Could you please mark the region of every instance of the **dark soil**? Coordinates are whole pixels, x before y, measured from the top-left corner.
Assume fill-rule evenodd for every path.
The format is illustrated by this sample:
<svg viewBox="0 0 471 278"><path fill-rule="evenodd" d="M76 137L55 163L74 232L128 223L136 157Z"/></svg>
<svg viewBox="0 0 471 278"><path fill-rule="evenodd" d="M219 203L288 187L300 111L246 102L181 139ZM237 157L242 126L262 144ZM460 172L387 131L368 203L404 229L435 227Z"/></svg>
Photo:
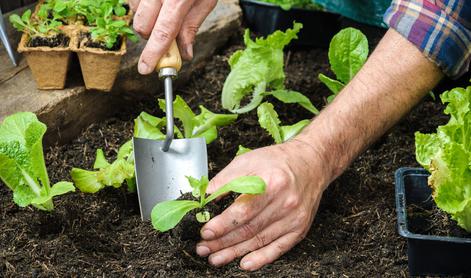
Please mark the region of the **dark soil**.
<svg viewBox="0 0 471 278"><path fill-rule="evenodd" d="M430 200L431 201L420 205L412 205L407 208L408 223L408 227L410 231L414 233L426 235L443 236L452 237L471 238L471 233L466 232L465 230L458 226L457 222L452 219L450 215L439 209L434 202Z"/></svg>
<svg viewBox="0 0 471 278"><path fill-rule="evenodd" d="M414 131L433 132L437 126L447 121L440 103L427 97L409 115L354 162L343 175L331 184L324 196L313 226L305 239L288 253L272 264L250 274L240 270L237 261L219 269L211 267L206 260L196 255L194 241L182 239L177 234L156 232L149 222L141 222L136 195L110 188L93 195L77 192L55 199L55 212L48 214L29 208L19 208L13 204L11 192L4 186L0 187L0 277L32 276L37 277L99 277L329 277L407 277L407 261L405 240L400 238L396 230L396 216L394 203L394 171L401 166L417 166L414 153ZM75 140L67 145L47 149L47 164L52 182L70 179L69 172L73 166L91 169L97 148L104 148L108 157L113 158L119 146L131 138L134 117L142 110L160 115L153 101L129 107L129 111L122 111L113 118L90 126ZM323 107L329 92L316 78L320 72L329 74L326 50L313 49L289 51L286 57L287 87L307 94L318 108ZM217 55L202 69L194 75L190 83L178 91L194 110L201 103L214 112L221 112L220 93L225 78L230 70L227 61L230 54L241 47L241 42L237 41ZM214 175L232 160L239 144L254 148L272 144L270 137L258 126L256 111L240 117L235 125L222 128L218 140L209 145L210 174ZM283 123L289 124L312 116L303 109L292 105L281 105L274 100Z"/></svg>
<svg viewBox="0 0 471 278"><path fill-rule="evenodd" d="M70 40L71 39L63 34L58 34L57 36L49 37L32 37L28 43L27 47L67 47L69 44Z"/></svg>
<svg viewBox="0 0 471 278"><path fill-rule="evenodd" d="M120 50L123 38L120 35L117 40L113 47L109 48L102 42L96 42L92 40L91 35L90 33L82 33L81 36L81 40L86 40L85 45L86 47L95 48L101 49L107 51L116 51Z"/></svg>

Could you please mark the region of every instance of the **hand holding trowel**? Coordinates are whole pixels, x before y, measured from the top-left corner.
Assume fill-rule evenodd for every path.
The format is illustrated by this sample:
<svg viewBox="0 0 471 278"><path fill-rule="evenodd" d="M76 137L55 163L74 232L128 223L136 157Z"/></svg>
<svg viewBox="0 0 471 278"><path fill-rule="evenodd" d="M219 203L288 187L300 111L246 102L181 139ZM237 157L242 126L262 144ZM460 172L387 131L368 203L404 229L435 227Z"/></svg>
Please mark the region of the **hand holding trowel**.
<svg viewBox="0 0 471 278"><path fill-rule="evenodd" d="M172 82L176 77L182 65L182 61L180 55L177 44L173 41L168 53L161 59L156 68L159 74L159 78L164 80L166 108L166 136L165 140L161 141L137 138L133 139L134 146L135 164L137 187L141 216L143 220L149 219L153 207L159 202L178 198L182 194L193 190L185 176L189 176L200 179L203 176L208 176L208 168L206 143L204 138L178 139L174 139L173 96Z"/></svg>

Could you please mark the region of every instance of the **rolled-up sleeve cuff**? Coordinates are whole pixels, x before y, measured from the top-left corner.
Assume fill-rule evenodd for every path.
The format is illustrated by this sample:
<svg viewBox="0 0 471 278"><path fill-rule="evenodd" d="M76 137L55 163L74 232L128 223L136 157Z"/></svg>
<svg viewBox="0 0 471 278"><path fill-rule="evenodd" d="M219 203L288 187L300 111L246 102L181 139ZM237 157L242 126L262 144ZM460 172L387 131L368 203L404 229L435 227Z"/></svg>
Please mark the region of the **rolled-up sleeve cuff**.
<svg viewBox="0 0 471 278"><path fill-rule="evenodd" d="M468 71L471 57L471 31L459 23L459 21L445 13L442 9L429 1L418 1L394 0L384 16L384 22L401 34L422 51L424 55L437 64L446 75L455 79Z"/></svg>

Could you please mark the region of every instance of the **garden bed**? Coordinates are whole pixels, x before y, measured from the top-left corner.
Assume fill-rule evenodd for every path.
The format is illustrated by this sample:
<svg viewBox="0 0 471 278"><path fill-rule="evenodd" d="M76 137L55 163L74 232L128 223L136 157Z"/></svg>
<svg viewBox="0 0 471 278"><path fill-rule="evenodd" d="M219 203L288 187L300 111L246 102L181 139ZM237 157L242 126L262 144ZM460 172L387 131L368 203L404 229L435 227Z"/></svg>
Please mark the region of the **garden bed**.
<svg viewBox="0 0 471 278"><path fill-rule="evenodd" d="M406 243L397 233L394 200L394 171L401 166L415 166L414 131L433 132L437 125L445 123L447 119L442 113L442 105L427 97L410 115L353 163L344 174L333 183L324 195L317 217L306 239L276 262L252 274L239 270L237 262L218 269L211 267L206 260L197 256L194 251L194 242L180 240L169 233L161 234L155 231L148 222L141 222L136 194L109 188L95 195L76 193L66 195L57 200L55 212L49 214L28 208L22 209L13 204L11 194L4 185L0 185L0 276L26 276L41 277L62 276L197 277L246 277L250 275L261 277L341 277L366 277L380 274L384 277L407 276ZM67 145L46 149L48 168L53 182L70 178L69 174L72 166L91 168L97 148L104 148L108 157L114 156L117 148L132 136L133 120L141 110L161 115L154 101L127 108L130 111L117 111L114 118L90 126L75 140ZM208 146L210 176L218 172L234 157L239 144L253 148L272 144L271 138L258 125L256 111L240 116L235 126L221 128L219 139ZM203 69L194 74L190 83L178 91L193 109L200 104L215 112L221 112L220 94L224 80L229 72L228 55L243 46L239 40L214 57ZM287 53L286 65L288 87L306 93L317 107L322 107L329 92L317 79L318 74L329 69L326 50L293 50ZM277 109L283 123L291 124L311 116L308 111L288 105L280 105Z"/></svg>

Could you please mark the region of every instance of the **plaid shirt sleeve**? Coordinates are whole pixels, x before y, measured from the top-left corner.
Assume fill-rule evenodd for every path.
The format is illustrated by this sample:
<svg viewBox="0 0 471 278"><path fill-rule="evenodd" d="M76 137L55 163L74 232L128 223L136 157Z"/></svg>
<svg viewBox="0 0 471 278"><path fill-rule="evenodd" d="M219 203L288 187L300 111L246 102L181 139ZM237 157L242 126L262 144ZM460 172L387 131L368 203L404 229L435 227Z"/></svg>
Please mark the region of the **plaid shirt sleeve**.
<svg viewBox="0 0 471 278"><path fill-rule="evenodd" d="M471 57L471 0L393 0L391 5L384 16L384 20L389 26L397 31L415 45L430 59L438 65L445 74L451 77L456 78L467 72L469 68Z"/></svg>

